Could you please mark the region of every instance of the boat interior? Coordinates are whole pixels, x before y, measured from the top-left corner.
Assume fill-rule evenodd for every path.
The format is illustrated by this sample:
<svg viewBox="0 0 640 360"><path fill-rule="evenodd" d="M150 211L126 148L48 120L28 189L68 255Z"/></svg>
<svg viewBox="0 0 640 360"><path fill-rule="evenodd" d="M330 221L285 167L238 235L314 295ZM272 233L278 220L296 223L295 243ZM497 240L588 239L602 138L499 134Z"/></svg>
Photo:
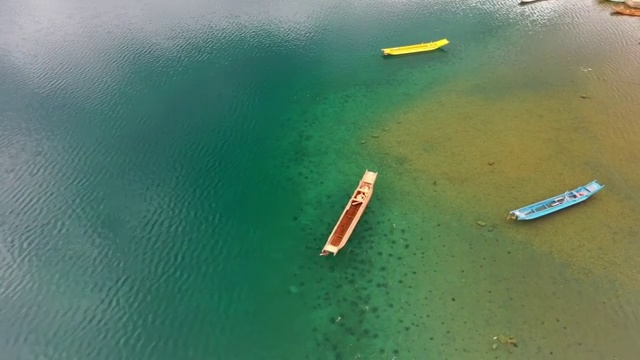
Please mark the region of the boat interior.
<svg viewBox="0 0 640 360"><path fill-rule="evenodd" d="M353 222L355 218L357 213L363 204L363 200L358 202L352 202L351 205L344 214L344 215L337 227L329 243L334 246L339 246L347 231Z"/></svg>

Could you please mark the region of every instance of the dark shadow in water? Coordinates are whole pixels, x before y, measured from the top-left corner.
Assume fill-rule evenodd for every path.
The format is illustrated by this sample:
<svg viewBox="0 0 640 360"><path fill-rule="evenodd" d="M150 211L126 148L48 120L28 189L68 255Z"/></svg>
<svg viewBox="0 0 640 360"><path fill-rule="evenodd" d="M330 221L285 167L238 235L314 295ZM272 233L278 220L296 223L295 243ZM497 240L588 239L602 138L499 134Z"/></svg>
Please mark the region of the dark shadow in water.
<svg viewBox="0 0 640 360"><path fill-rule="evenodd" d="M526 1L520 1L518 4L522 6L523 5L527 5L535 3L542 1L545 1L543 0L530 0Z"/></svg>
<svg viewBox="0 0 640 360"><path fill-rule="evenodd" d="M400 55L390 55L386 56L384 55L380 55L382 56L384 60L396 59L407 58L413 58L417 56L427 56L427 54L431 54L430 58L438 58L440 57L435 57L439 54L447 54L446 50L442 48L441 48L434 50L430 51L413 53Z"/></svg>

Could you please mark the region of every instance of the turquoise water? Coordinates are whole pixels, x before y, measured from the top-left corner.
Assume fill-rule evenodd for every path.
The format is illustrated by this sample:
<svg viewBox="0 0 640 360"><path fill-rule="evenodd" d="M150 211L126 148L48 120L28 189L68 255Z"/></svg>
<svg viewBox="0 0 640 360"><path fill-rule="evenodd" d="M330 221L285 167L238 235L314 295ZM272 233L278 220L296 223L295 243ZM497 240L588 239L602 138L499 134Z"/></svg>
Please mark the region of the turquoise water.
<svg viewBox="0 0 640 360"><path fill-rule="evenodd" d="M636 146L639 47L633 47L639 24L632 18L610 17L604 4L593 3L565 8L551 1L525 7L499 2L293 2L123 2L32 3L0 1L0 168L0 225L0 344L7 359L476 359L509 357L581 359L628 358L640 350L634 340L640 335L637 272L637 218L622 211L606 226L595 226L604 211L632 208L639 189ZM592 178L597 177L609 187L579 210L521 227L502 222L503 211ZM317 257L349 194L366 168L380 172L375 197L347 247L337 257ZM513 142L556 146L551 131L577 128L581 135L559 149L558 164L540 148L542 159L500 156ZM444 38L452 42L443 51L399 58L381 58L379 48ZM535 174L554 172L567 162L582 164L552 182ZM517 349L492 339L501 334L518 338ZM519 181L525 196L513 188L513 181Z"/></svg>

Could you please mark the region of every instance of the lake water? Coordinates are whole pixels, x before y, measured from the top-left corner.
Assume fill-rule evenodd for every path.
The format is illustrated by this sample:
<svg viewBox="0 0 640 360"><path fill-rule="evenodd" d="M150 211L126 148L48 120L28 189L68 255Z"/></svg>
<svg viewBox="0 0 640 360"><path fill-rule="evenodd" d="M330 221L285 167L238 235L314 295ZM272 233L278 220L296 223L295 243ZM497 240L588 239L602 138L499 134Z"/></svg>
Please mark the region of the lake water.
<svg viewBox="0 0 640 360"><path fill-rule="evenodd" d="M611 14L612 3L568 3L551 0L520 7L515 1L323 1L261 0L104 2L0 0L0 301L0 346L6 359L576 359L635 359L640 351L640 220L635 209L640 200L640 20ZM317 256L365 169L380 172L374 196L349 244L335 257ZM506 221L508 211L596 180L606 187L585 203L533 222ZM379 49L439 39L446 38L452 43L433 53L383 59ZM499 342L513 336L518 347Z"/></svg>

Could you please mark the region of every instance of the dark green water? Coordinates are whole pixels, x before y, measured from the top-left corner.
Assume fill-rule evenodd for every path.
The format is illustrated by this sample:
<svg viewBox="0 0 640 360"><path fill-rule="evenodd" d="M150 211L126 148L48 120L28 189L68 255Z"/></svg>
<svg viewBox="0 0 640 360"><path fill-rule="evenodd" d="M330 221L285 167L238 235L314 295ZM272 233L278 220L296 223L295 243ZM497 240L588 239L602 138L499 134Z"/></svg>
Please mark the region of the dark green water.
<svg viewBox="0 0 640 360"><path fill-rule="evenodd" d="M571 297L580 297L594 284L569 277L569 266L503 234L480 233L456 220L462 211L439 195L414 193L415 183L434 181L412 165L410 157L375 143L417 103L427 103L455 78L481 76L494 67L518 67L506 48L526 51L521 41L540 24L561 24L548 4L535 11L498 3L457 5L441 2L242 1L202 2L90 2L36 3L0 0L0 267L0 348L6 359L310 359L493 358L491 336L532 325L511 321L513 299L525 301L536 287L551 288L571 278ZM350 244L335 259L317 256L356 182L366 168L381 172L374 199ZM503 269L523 265L553 274L542 285L522 274L519 289L498 286L490 297L483 281L503 277ZM382 59L379 48L444 38L453 41L445 50L422 56ZM640 331L636 302L621 299L623 314L632 314L623 327L635 335ZM567 346L530 341L521 354L533 358ZM485 242L502 241L519 259L477 245L478 238ZM634 343L615 344L622 355L635 352ZM604 346L594 338L589 345L595 359ZM468 287L458 279L465 270L470 278ZM605 309L620 324L617 310ZM616 285L601 285L605 292Z"/></svg>

